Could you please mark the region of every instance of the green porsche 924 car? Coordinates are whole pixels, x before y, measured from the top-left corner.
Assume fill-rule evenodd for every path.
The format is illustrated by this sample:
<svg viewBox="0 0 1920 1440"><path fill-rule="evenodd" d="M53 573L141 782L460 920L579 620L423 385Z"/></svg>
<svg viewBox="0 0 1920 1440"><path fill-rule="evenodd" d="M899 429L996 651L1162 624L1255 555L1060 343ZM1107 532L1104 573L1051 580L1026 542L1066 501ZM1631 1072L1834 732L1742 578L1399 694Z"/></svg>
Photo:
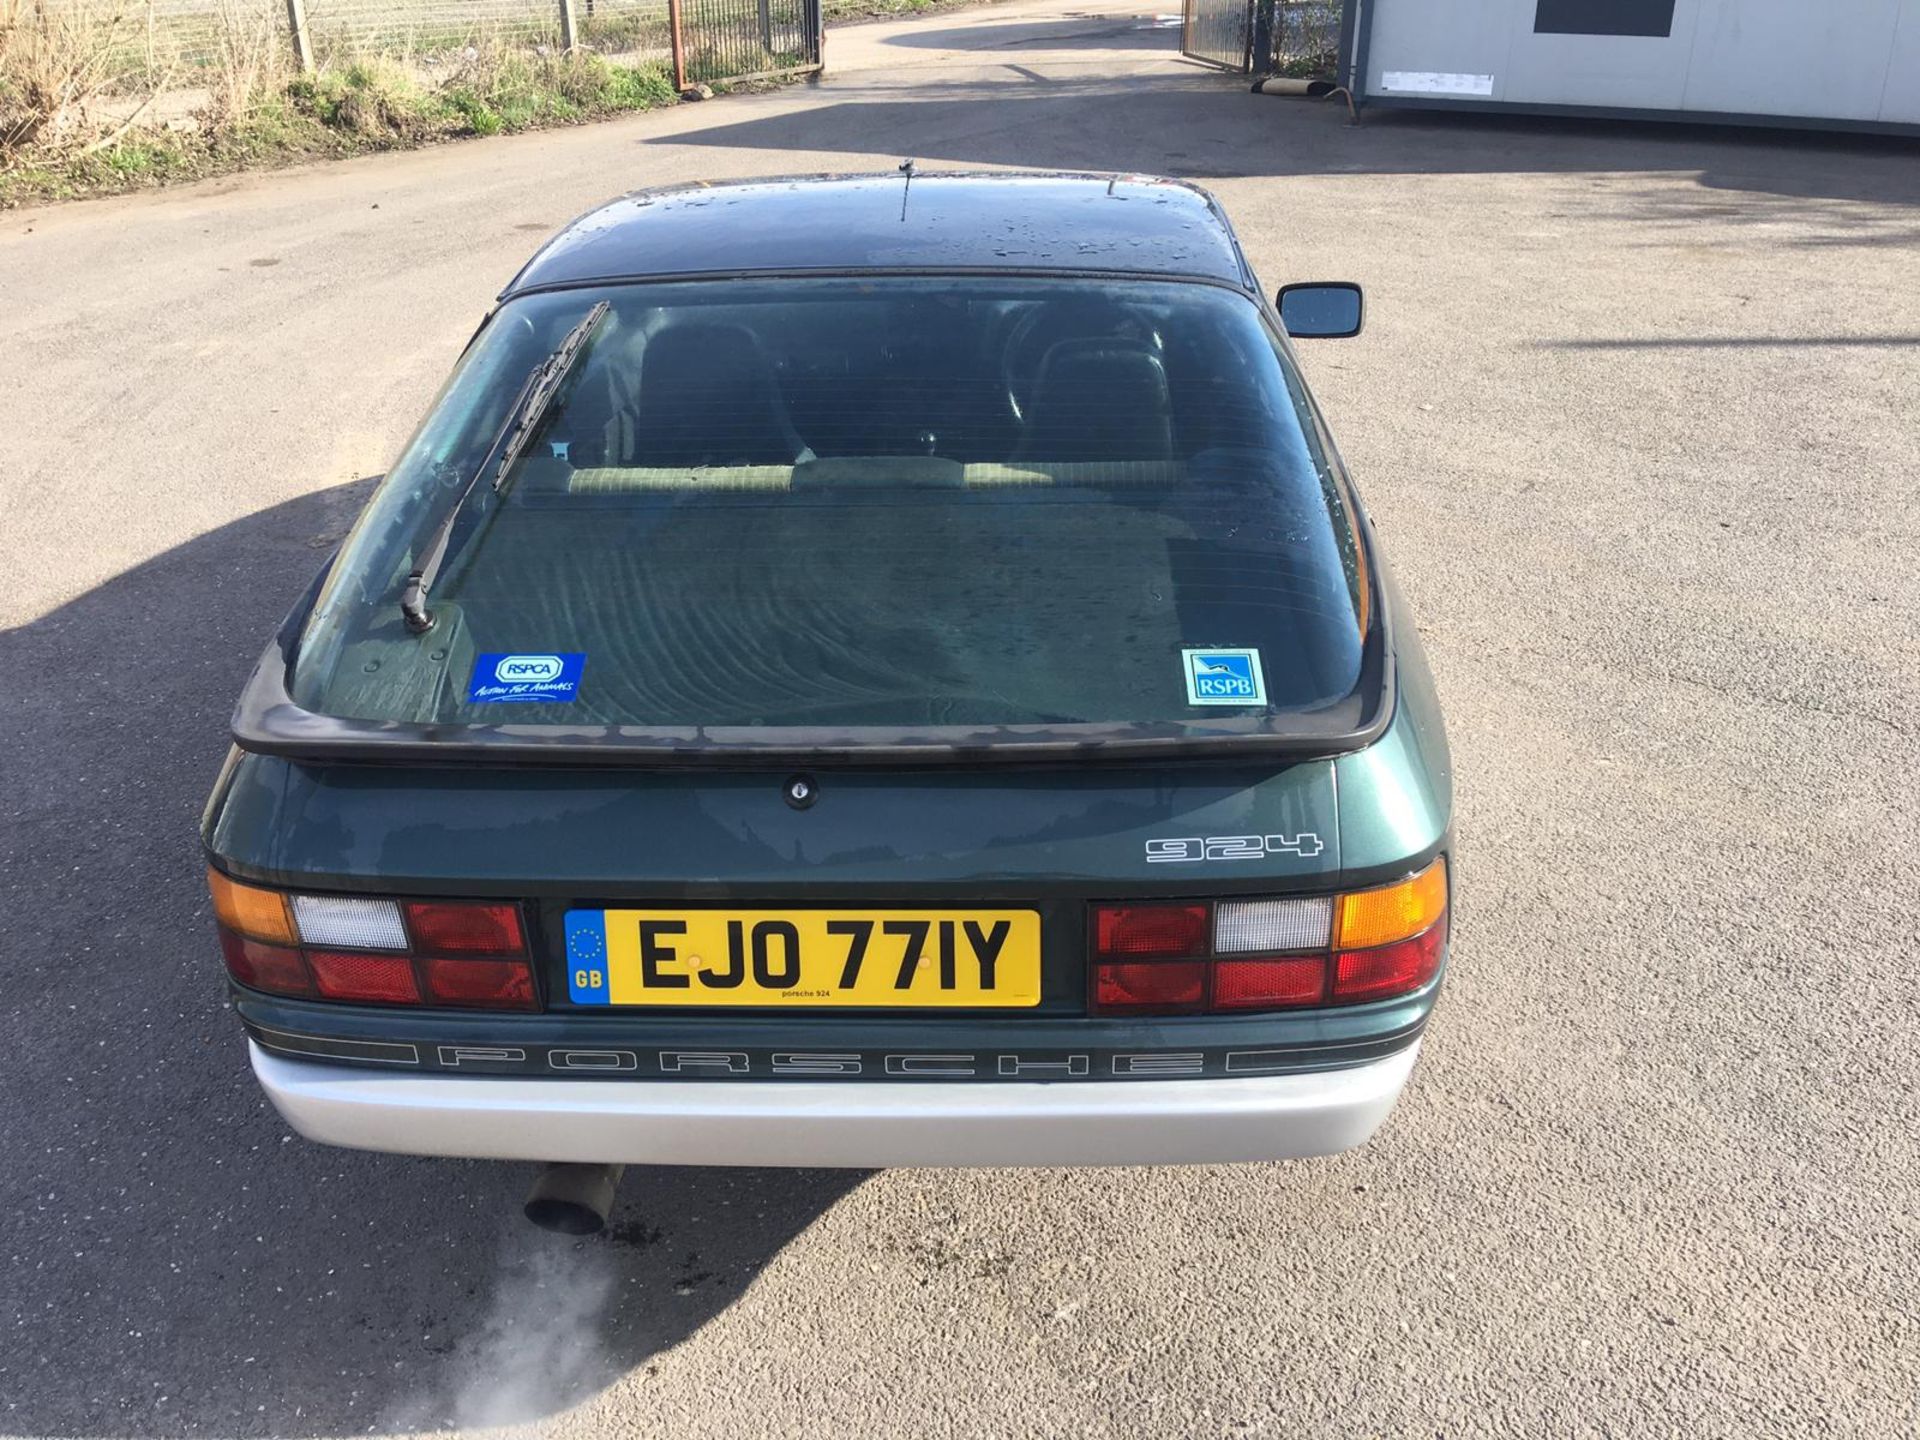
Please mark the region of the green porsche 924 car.
<svg viewBox="0 0 1920 1440"><path fill-rule="evenodd" d="M1447 960L1452 779L1439 709L1413 624L1293 355L1290 338L1356 334L1361 296L1352 284L1295 285L1266 300L1215 200L1177 181L1069 175L906 175L750 183L632 194L580 218L543 247L501 294L416 434L248 682L203 827L220 942L259 1083L292 1127L316 1141L379 1150L548 1162L529 1213L580 1230L601 1222L624 1164L969 1165L1235 1161L1324 1154L1361 1144L1387 1116L1412 1068Z"/></svg>

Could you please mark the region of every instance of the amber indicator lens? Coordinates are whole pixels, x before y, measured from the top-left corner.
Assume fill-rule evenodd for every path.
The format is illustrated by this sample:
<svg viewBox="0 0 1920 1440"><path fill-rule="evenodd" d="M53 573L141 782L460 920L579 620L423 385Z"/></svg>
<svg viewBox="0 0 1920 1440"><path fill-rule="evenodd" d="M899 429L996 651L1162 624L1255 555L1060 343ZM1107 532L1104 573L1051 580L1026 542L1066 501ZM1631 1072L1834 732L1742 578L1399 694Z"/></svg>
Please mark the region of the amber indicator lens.
<svg viewBox="0 0 1920 1440"><path fill-rule="evenodd" d="M208 881L217 920L225 927L250 938L276 944L291 945L295 938L284 895L278 892L247 885L234 880L215 870L208 869Z"/></svg>
<svg viewBox="0 0 1920 1440"><path fill-rule="evenodd" d="M1340 896L1338 929L1333 943L1340 949L1361 949L1395 942L1421 933L1438 920L1447 908L1447 873L1445 859L1437 859L1418 874L1396 884Z"/></svg>

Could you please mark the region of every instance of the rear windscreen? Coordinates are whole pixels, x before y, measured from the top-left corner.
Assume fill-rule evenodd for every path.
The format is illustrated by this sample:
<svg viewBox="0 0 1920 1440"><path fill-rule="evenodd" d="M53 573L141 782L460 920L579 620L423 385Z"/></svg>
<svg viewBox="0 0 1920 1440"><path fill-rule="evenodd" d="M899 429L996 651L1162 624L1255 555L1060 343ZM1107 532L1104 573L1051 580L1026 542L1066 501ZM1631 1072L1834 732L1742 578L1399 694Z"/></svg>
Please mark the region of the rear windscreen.
<svg viewBox="0 0 1920 1440"><path fill-rule="evenodd" d="M291 683L299 706L343 718L424 723L647 727L992 727L1070 724L1185 725L1331 706L1357 688L1366 602L1352 530L1290 369L1253 302L1218 286L1111 280L940 277L644 284L528 296L506 304L486 326L350 538L306 628ZM501 468L498 442L529 377L602 300L607 303L515 463ZM400 592L441 522L457 508L421 635L402 624Z"/></svg>

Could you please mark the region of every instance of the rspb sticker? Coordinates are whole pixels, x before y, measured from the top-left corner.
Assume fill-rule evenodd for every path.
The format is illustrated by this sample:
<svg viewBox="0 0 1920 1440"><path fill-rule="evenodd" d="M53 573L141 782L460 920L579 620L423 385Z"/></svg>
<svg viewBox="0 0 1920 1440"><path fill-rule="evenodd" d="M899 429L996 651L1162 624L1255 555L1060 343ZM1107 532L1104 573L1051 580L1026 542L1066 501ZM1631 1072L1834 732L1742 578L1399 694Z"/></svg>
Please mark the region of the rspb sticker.
<svg viewBox="0 0 1920 1440"><path fill-rule="evenodd" d="M1213 705L1248 707L1262 707L1267 703L1258 649L1248 648L1182 649L1182 661L1189 704L1198 706Z"/></svg>
<svg viewBox="0 0 1920 1440"><path fill-rule="evenodd" d="M467 696L469 703L488 703L513 701L555 703L575 700L586 656L580 653L488 653L477 656Z"/></svg>

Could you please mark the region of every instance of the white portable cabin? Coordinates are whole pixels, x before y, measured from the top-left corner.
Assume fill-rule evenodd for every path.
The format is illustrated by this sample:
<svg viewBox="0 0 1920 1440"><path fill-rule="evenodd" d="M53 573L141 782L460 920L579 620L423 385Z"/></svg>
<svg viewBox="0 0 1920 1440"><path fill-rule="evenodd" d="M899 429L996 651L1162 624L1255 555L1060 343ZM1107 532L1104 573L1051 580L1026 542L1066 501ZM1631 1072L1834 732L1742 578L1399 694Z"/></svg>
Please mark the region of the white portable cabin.
<svg viewBox="0 0 1920 1440"><path fill-rule="evenodd" d="M1343 71L1359 103L1380 106L1527 111L1881 131L1920 135L1920 0L1348 0L1342 39Z"/></svg>

